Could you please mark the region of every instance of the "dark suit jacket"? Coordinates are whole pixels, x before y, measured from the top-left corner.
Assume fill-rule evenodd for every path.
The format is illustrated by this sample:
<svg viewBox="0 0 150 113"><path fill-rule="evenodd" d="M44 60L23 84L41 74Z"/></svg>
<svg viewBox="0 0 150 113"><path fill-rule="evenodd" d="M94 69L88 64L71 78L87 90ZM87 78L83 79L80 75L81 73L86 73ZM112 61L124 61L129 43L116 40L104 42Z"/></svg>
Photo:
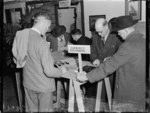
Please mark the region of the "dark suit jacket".
<svg viewBox="0 0 150 113"><path fill-rule="evenodd" d="M113 55L118 49L122 42L119 38L120 38L119 36L112 32L110 32L106 40L105 45L102 44L102 37L95 33L93 35L93 42L91 48L91 52L90 57L92 62L97 59L100 59L98 60L102 61L107 57L109 57ZM113 74L111 74L109 78L112 90L112 93L114 93L114 92L115 76L113 75L116 75L114 72L112 77L111 75ZM106 95L106 90L105 85L102 85L102 91L101 98L105 100L107 99L106 97L107 93Z"/></svg>
<svg viewBox="0 0 150 113"><path fill-rule="evenodd" d="M76 44L79 45L91 45L92 44L92 40L90 38L81 36L79 40L76 41Z"/></svg>
<svg viewBox="0 0 150 113"><path fill-rule="evenodd" d="M81 36L79 40L76 41L76 45L91 45L92 44L92 40L89 38ZM82 60L86 61L90 61L90 55L88 54L82 54Z"/></svg>
<svg viewBox="0 0 150 113"><path fill-rule="evenodd" d="M145 78L146 74L145 72L146 68L145 61L146 48L145 44L145 40L143 37L143 35L138 32L131 32L133 33L129 34L125 42L121 44L121 45L118 50L112 57L108 59L104 62L97 68L94 70L93 70L87 74L87 77L90 82L95 82L100 80L104 78L115 71L118 73L116 77L115 91L114 95L114 99L119 101L126 102L133 102L138 104L136 105L143 105L141 106L145 107Z"/></svg>
<svg viewBox="0 0 150 113"><path fill-rule="evenodd" d="M90 45L91 47L92 41L90 38L81 36L80 39L79 39L76 41L75 42L72 38L71 44L72 43L75 45ZM90 61L90 55L88 54L82 54L82 60L86 61ZM68 53L65 55L72 57L77 57L77 54L76 53L72 54L74 53Z"/></svg>
<svg viewBox="0 0 150 113"><path fill-rule="evenodd" d="M90 57L92 62L97 59L99 59L101 61L105 59L105 58L113 55L117 50L121 44L122 43L120 39L115 35L117 34L110 34L112 33L109 34L104 46L103 46L102 42L102 38L97 34L93 34L93 42L91 48L91 53Z"/></svg>
<svg viewBox="0 0 150 113"><path fill-rule="evenodd" d="M50 34L48 35L46 40L49 42L50 42L50 49L52 49L52 53L53 52L58 50L58 39ZM70 41L70 34L66 32L65 31L64 35L66 43L65 47L66 45L67 47L68 41Z"/></svg>

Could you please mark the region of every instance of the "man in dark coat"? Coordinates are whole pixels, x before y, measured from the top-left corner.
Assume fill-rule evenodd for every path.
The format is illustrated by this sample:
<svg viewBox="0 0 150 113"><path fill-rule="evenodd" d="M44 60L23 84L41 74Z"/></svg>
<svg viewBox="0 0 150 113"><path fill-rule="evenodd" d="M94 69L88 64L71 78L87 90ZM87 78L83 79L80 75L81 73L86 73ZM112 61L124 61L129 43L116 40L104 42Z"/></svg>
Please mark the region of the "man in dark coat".
<svg viewBox="0 0 150 113"><path fill-rule="evenodd" d="M62 51L67 49L67 45L70 40L70 34L66 32L66 27L62 25L59 25L55 26L55 27L51 32L51 34L48 34L47 39L46 39L49 43L50 41L50 48L52 52L57 51Z"/></svg>
<svg viewBox="0 0 150 113"><path fill-rule="evenodd" d="M82 36L81 30L79 29L74 29L73 31L72 29L71 35L73 39L72 43L76 45L91 45L92 44L92 40L90 38ZM90 57L89 54L82 54L82 60L89 61L90 61Z"/></svg>
<svg viewBox="0 0 150 113"><path fill-rule="evenodd" d="M103 18L99 18L98 20L97 18L95 25L95 29L97 33L94 33L93 36L93 42L91 48L91 53L90 57L92 62L95 67L99 66L102 61L107 57L109 57L113 55L117 50L122 42L121 41L119 38L120 38L116 33L111 31L110 26L113 22L114 20L115 22L115 18L113 18L108 22ZM102 88L102 93L101 95L102 101L106 101L107 97L106 90L104 82L103 81ZM115 76L111 76L109 77L112 89L112 93L114 89L115 77ZM90 94L90 93L86 95L92 96L91 95L93 96L97 93L94 91L87 91L89 92L96 93L94 94ZM95 84L97 84L96 82L94 85L93 83L93 88ZM114 75L116 74L114 73L113 73ZM94 87L93 90L95 89Z"/></svg>
<svg viewBox="0 0 150 113"><path fill-rule="evenodd" d="M110 30L112 29L109 28L109 24L111 24L111 22L108 23L105 19L101 18L97 20L95 24L95 28L97 33L93 34L93 41L91 49L91 56L90 54L91 60L94 66L98 66L102 60L103 61L106 57L112 56L117 50L122 42L121 41L119 38L119 36Z"/></svg>
<svg viewBox="0 0 150 113"><path fill-rule="evenodd" d="M135 111L133 112L145 111L145 88L146 82L145 84L146 74L146 64L145 66L146 61L145 59L146 49L144 36L137 31L136 32L135 27L134 25L138 22L135 22L131 16L121 16L117 18L116 22L116 26L113 30L118 31L118 33L125 41L126 42L122 43L117 52L111 57L107 59L97 67L97 68L86 74L82 73L82 77L80 72L77 78L78 80L83 81L89 80L92 83L101 80L106 77L110 74L117 70L117 74L115 84L115 88L113 106L113 111L117 110L116 109L120 112L128 112Z"/></svg>

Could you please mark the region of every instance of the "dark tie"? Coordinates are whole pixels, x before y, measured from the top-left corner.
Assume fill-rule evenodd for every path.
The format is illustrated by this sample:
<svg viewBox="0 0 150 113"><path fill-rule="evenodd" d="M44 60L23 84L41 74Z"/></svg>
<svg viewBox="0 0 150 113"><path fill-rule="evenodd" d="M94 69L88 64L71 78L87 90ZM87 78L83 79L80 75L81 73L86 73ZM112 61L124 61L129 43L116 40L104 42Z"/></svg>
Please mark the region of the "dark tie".
<svg viewBox="0 0 150 113"><path fill-rule="evenodd" d="M64 41L63 40L63 38L60 38L60 42Z"/></svg>
<svg viewBox="0 0 150 113"><path fill-rule="evenodd" d="M105 41L103 36L102 38L102 42L103 46L105 45Z"/></svg>

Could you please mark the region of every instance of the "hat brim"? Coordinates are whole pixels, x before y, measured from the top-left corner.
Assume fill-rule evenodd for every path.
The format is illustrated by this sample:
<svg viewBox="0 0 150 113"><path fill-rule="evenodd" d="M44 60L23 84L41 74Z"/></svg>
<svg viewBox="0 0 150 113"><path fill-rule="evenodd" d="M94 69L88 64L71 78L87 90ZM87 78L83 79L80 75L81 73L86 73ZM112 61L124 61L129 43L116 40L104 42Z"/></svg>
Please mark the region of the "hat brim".
<svg viewBox="0 0 150 113"><path fill-rule="evenodd" d="M59 34L54 31L53 29L52 34L54 37L58 37L65 33L66 30L65 27L62 27L62 29L60 33Z"/></svg>
<svg viewBox="0 0 150 113"><path fill-rule="evenodd" d="M127 26L121 27L117 26L117 25L112 28L112 31L117 31L125 29L134 25L137 23L138 23L139 20L134 20L132 24Z"/></svg>

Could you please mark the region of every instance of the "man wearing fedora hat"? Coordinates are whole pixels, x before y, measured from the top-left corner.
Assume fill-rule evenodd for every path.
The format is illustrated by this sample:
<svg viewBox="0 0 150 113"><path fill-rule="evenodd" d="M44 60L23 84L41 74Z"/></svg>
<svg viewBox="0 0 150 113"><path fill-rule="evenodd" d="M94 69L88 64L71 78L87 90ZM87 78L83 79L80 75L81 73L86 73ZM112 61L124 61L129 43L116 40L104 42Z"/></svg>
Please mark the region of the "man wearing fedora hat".
<svg viewBox="0 0 150 113"><path fill-rule="evenodd" d="M132 17L130 16L121 16L116 19L115 27L114 25L113 29L114 31L118 31L118 33L125 41L126 42L122 43L117 52L109 58L102 62L97 68L86 74L86 73L78 73L77 79L82 82L88 80L92 83L100 80L106 77L115 71L117 72L114 95L113 104L112 109L113 107L113 111L118 111L123 112L123 111L127 112L136 111L136 112L145 111L145 90L146 68L145 61L146 63L145 56L146 52L144 35L140 34L139 32L135 30L135 24L139 21L134 21Z"/></svg>
<svg viewBox="0 0 150 113"><path fill-rule="evenodd" d="M51 52L62 50L66 50L68 42L70 41L70 34L66 32L66 27L62 25L58 25L56 26L55 26L51 33L51 35L48 35L47 40L49 43L50 41L50 49L53 51Z"/></svg>

